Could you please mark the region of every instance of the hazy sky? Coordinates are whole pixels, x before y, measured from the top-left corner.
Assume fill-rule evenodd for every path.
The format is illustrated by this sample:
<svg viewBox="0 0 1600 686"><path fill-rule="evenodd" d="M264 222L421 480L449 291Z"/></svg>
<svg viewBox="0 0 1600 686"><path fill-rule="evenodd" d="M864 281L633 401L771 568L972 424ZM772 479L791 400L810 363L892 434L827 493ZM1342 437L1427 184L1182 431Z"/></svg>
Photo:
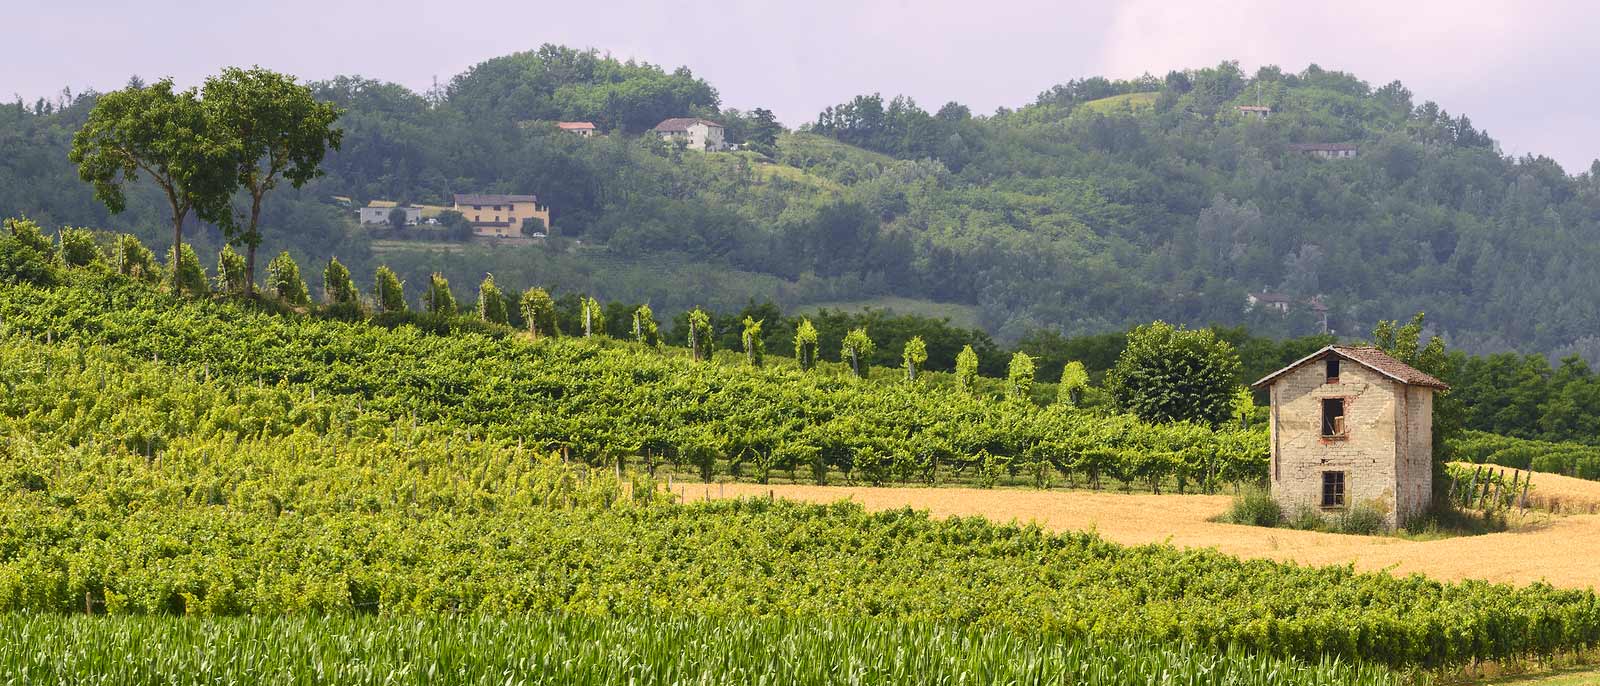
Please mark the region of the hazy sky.
<svg viewBox="0 0 1600 686"><path fill-rule="evenodd" d="M1584 171L1600 153L1600 93L1589 72L1600 55L1600 16L1585 2L1528 1L1515 3L1359 1L1320 3L1254 1L1204 3L1193 0L1106 2L891 0L751 2L564 1L280 0L252 3L187 0L0 0L0 19L8 28L0 61L0 95L32 99L72 88L114 89L135 73L147 79L170 75L189 85L224 66L258 64L314 80L353 73L405 84L420 91L482 60L551 42L593 48L666 66L686 65L719 88L725 107L769 107L791 126L810 119L822 108L863 92L911 95L929 110L954 99L981 113L1026 103L1053 84L1084 76L1128 77L1237 59L1248 73L1266 63L1297 72L1310 63L1354 73L1376 86L1398 78L1422 101L1433 99L1453 114L1467 114L1513 154L1538 153L1557 158L1569 172Z"/></svg>

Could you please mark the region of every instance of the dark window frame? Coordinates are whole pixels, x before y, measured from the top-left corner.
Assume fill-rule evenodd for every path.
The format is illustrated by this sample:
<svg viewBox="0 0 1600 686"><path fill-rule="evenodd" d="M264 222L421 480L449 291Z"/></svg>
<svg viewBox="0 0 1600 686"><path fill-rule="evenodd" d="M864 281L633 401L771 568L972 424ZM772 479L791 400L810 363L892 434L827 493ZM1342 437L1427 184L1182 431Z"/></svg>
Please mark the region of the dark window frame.
<svg viewBox="0 0 1600 686"><path fill-rule="evenodd" d="M1341 470L1322 471L1322 478L1321 507L1330 509L1346 507L1347 499L1347 487L1346 472Z"/></svg>
<svg viewBox="0 0 1600 686"><path fill-rule="evenodd" d="M1341 360L1337 357L1330 357L1325 360L1326 382L1330 384L1338 383L1341 369Z"/></svg>
<svg viewBox="0 0 1600 686"><path fill-rule="evenodd" d="M1347 411L1347 404L1345 398L1322 398L1321 403L1321 437L1326 438L1342 438L1348 436Z"/></svg>

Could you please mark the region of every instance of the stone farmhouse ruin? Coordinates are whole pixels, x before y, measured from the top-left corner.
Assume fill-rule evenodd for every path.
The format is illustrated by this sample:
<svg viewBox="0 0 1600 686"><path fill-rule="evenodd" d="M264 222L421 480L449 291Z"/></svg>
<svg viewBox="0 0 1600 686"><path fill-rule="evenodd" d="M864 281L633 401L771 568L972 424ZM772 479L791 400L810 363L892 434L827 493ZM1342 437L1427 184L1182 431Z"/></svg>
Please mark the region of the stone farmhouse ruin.
<svg viewBox="0 0 1600 686"><path fill-rule="evenodd" d="M1404 363L1375 347L1333 345L1322 349L1256 382L1251 388L1269 391L1271 410L1271 449L1270 482L1272 495L1286 510L1311 506L1330 516L1360 504L1370 504L1383 513L1389 527L1399 526L1428 508L1432 489L1432 416L1434 392L1449 390L1444 382Z"/></svg>

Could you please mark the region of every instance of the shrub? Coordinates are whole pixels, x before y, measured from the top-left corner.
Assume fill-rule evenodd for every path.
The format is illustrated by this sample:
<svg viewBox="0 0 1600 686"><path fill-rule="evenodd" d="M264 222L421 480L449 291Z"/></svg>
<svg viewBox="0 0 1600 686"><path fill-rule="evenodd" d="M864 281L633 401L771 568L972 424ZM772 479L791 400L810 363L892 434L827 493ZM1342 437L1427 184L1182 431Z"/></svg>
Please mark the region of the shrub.
<svg viewBox="0 0 1600 686"><path fill-rule="evenodd" d="M448 281L441 273L435 272L430 277L429 286L423 297L423 301L426 311L433 314L448 317L456 315L458 311L457 305L450 288Z"/></svg>
<svg viewBox="0 0 1600 686"><path fill-rule="evenodd" d="M480 319L487 323L504 325L508 323L508 309L505 298L501 290L496 285L492 274L488 274L480 284L478 295L477 313Z"/></svg>
<svg viewBox="0 0 1600 686"><path fill-rule="evenodd" d="M1387 514L1382 507L1370 502L1360 502L1350 507L1336 518L1334 528L1341 533L1363 535L1373 535L1385 532L1388 528L1385 518Z"/></svg>
<svg viewBox="0 0 1600 686"><path fill-rule="evenodd" d="M374 301L381 313L406 313L407 307L403 291L403 284L394 271L386 266L381 266L376 270L374 286Z"/></svg>
<svg viewBox="0 0 1600 686"><path fill-rule="evenodd" d="M1320 509L1308 503L1300 503L1292 508L1288 514L1285 522L1288 527L1295 529L1315 531L1322 531L1327 529L1328 523Z"/></svg>
<svg viewBox="0 0 1600 686"><path fill-rule="evenodd" d="M246 284L246 266L244 258L237 253L230 245L224 245L218 256L216 284L217 291L231 295L240 295L245 292Z"/></svg>
<svg viewBox="0 0 1600 686"><path fill-rule="evenodd" d="M269 262L268 267L269 276L267 285L269 291L288 304L296 306L305 306L310 304L309 289L301 277L297 264L286 250Z"/></svg>
<svg viewBox="0 0 1600 686"><path fill-rule="evenodd" d="M145 246L134 235L124 234L118 237L115 244L116 270L123 275L152 284L159 283L163 277L162 270L155 260L154 253Z"/></svg>
<svg viewBox="0 0 1600 686"><path fill-rule="evenodd" d="M324 281L324 296L326 304L334 305L359 306L359 292L348 269L335 258L330 258L323 275Z"/></svg>
<svg viewBox="0 0 1600 686"><path fill-rule="evenodd" d="M190 244L185 243L181 247L179 253L179 263L177 267L177 283L179 294L202 296L209 295L210 291L209 282L204 268L201 264L196 253Z"/></svg>
<svg viewBox="0 0 1600 686"><path fill-rule="evenodd" d="M0 283L29 283L41 286L50 286L58 283L57 275L46 257L30 246L12 236L0 235Z"/></svg>
<svg viewBox="0 0 1600 686"><path fill-rule="evenodd" d="M94 234L89 229L69 228L61 229L60 236L60 251L61 259L66 265L74 267L83 267L95 264L103 264L105 259L94 238Z"/></svg>
<svg viewBox="0 0 1600 686"><path fill-rule="evenodd" d="M1228 523L1259 526L1276 526L1283 520L1283 511L1279 504L1265 488L1253 485L1244 487L1235 497L1228 513L1224 518Z"/></svg>

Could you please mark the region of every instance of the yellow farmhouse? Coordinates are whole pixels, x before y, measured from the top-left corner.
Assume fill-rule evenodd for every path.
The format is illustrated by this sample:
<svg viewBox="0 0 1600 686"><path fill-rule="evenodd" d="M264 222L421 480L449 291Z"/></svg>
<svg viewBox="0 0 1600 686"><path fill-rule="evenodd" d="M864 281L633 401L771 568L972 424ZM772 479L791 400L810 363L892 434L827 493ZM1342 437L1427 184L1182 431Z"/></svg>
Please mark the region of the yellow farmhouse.
<svg viewBox="0 0 1600 686"><path fill-rule="evenodd" d="M539 233L546 233L550 224L549 208L539 204L536 195L455 194L453 210L462 214L471 225L476 236L487 237L519 237L523 235L522 228L524 220L534 218L543 221Z"/></svg>

